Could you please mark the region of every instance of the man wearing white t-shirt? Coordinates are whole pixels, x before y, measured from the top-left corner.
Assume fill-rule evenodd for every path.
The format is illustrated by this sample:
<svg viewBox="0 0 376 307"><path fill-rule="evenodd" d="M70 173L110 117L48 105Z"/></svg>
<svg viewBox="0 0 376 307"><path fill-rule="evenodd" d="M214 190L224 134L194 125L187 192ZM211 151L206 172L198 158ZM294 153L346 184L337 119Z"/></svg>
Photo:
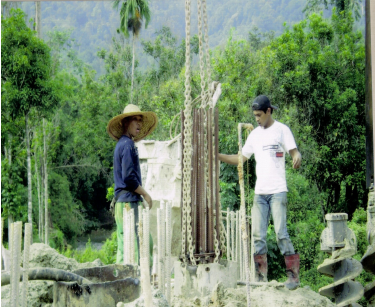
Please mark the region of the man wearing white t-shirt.
<svg viewBox="0 0 376 307"><path fill-rule="evenodd" d="M267 282L267 252L266 237L270 214L273 216L274 226L277 238L277 243L281 252L284 256L286 265L287 280L284 285L290 289L296 289L299 285L299 255L296 254L287 231L286 220L287 188L285 174L285 155L287 152L291 155L294 169L300 168L301 162L301 155L298 150L292 133L289 127L277 121L272 118L273 109L277 109L276 106L271 105L270 100L265 95L259 95L254 101L252 105L253 113L259 126L251 132L242 150L243 160L244 162L254 154L256 162L256 181L254 201L252 209L252 232L254 240L255 250L254 258L256 270L257 281ZM226 163L238 165L238 155L229 155L219 154L219 160Z"/></svg>

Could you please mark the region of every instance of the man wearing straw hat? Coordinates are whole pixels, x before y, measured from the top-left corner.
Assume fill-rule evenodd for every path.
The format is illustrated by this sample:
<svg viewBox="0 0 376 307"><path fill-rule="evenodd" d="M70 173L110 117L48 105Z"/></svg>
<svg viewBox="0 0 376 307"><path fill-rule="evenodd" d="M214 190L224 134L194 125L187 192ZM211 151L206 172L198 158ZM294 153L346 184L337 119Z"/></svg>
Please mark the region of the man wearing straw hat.
<svg viewBox="0 0 376 307"><path fill-rule="evenodd" d="M152 200L150 196L142 186L141 175L138 153L135 143L141 140L153 132L157 125L158 120L155 112L142 112L136 105L128 104L121 115L116 116L110 120L107 127L107 131L111 138L117 141L114 153L114 159L113 164L115 188L115 218L117 226L117 238L118 246L116 263L123 263L123 208L134 209L135 215L135 229L137 241L137 246L134 257L139 262L138 213L138 206L143 197L148 204L150 209L152 208Z"/></svg>
<svg viewBox="0 0 376 307"><path fill-rule="evenodd" d="M298 150L292 133L289 127L277 121L272 118L273 109L278 109L271 104L267 96L259 95L253 102L252 106L253 114L259 126L251 132L242 150L243 163L254 154L256 162L256 174L257 178L256 183L254 200L252 210L252 233L254 240L255 252L254 257L256 272L256 277L258 282L267 282L267 252L266 237L270 215L272 215L279 248L285 259L287 278L285 285L290 290L296 289L299 285L299 267L300 263L299 254L296 254L287 230L286 220L287 188L285 173L285 156L287 152L291 155L294 169L300 168L302 158ZM238 155L229 155L219 154L219 160L226 163L238 165Z"/></svg>

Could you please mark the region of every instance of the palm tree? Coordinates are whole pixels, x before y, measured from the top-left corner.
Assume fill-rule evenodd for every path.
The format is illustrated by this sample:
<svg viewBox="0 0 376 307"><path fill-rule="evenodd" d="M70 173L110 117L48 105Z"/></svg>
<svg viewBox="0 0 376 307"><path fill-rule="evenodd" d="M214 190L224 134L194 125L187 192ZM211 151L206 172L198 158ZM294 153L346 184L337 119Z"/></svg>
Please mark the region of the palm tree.
<svg viewBox="0 0 376 307"><path fill-rule="evenodd" d="M344 11L345 13L349 11L353 12L353 13L355 20L360 20L363 9L362 11L362 5L363 1L361 0L307 0L307 1L306 5L302 12L305 12L309 14L315 11L322 10L321 5L323 5L325 9L328 9L330 4L336 7L338 12L342 12Z"/></svg>
<svg viewBox="0 0 376 307"><path fill-rule="evenodd" d="M120 32L124 33L125 37L129 37L129 33L132 32L132 47L133 51L132 60L131 85L130 96L130 102L132 102L132 95L134 79L134 72L135 50L135 38L137 38L141 29L143 20L145 20L145 29L150 21L150 11L149 6L147 0L115 0L113 6L114 8L118 9L121 1L120 18Z"/></svg>

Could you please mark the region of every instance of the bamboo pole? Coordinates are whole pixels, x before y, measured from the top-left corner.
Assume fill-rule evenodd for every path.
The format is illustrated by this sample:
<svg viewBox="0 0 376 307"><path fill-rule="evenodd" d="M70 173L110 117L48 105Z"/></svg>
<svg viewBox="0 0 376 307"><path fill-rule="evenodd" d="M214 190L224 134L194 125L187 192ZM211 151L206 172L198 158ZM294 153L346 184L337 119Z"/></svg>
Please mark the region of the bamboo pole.
<svg viewBox="0 0 376 307"><path fill-rule="evenodd" d="M247 286L246 284L247 292L247 303L248 307L252 306L251 305L250 290L250 267L249 263L250 259L249 254L249 238L247 232L246 209L245 204L244 181L243 166L242 143L242 128L248 124L238 123L238 143L239 147L238 158L238 168L239 180L241 199L241 205L240 209L242 217L242 235L244 250L244 260L246 280Z"/></svg>

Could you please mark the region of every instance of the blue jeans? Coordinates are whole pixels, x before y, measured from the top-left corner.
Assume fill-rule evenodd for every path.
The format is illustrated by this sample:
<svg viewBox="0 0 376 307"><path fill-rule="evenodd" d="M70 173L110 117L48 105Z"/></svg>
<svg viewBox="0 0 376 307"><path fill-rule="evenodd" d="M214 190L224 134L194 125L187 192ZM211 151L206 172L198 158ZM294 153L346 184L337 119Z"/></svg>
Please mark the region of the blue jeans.
<svg viewBox="0 0 376 307"><path fill-rule="evenodd" d="M259 195L255 194L252 210L252 232L254 240L255 252L256 255L261 254L266 254L267 250L266 239L268 226L271 214L272 214L278 247L283 255L287 255L296 254L287 231L286 218L287 192L282 192L280 193L265 195Z"/></svg>

